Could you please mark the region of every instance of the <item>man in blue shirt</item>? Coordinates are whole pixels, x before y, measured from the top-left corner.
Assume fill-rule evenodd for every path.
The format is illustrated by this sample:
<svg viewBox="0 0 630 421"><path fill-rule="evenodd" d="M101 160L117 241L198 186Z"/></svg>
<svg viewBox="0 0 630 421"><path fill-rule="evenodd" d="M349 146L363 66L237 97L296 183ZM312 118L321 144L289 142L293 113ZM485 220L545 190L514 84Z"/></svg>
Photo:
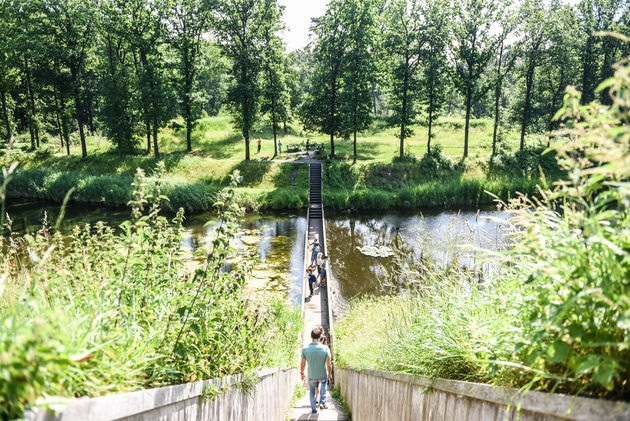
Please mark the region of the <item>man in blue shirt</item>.
<svg viewBox="0 0 630 421"><path fill-rule="evenodd" d="M312 412L313 414L317 413L315 398L315 393L316 389L321 383L320 398L319 404L321 409L326 409L325 401L326 391L325 389L326 381L330 381L332 377L331 356L329 348L319 342L323 331L319 328L315 328L311 333L312 342L303 348L300 371L302 382L305 378L304 370L308 361L308 372L309 394Z"/></svg>
<svg viewBox="0 0 630 421"><path fill-rule="evenodd" d="M314 284L316 283L317 279L315 275L313 273L313 268L308 267L308 273L309 274L307 274L309 286L310 294L308 298L312 297L314 293Z"/></svg>

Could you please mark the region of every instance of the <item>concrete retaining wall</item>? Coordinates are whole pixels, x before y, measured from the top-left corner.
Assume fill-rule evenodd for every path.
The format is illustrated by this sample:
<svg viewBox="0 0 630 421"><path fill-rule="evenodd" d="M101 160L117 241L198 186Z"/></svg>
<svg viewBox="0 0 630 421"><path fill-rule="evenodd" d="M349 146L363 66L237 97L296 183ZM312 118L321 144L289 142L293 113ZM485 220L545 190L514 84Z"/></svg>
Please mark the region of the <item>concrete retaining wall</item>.
<svg viewBox="0 0 630 421"><path fill-rule="evenodd" d="M413 420L476 421L508 420L535 421L560 420L580 420L615 421L630 420L630 404L624 403L584 398L573 398L565 395L530 392L522 395L515 389L494 387L489 385L439 379L433 381L425 376L393 375L387 372L368 370L359 371L336 368L336 382L346 403L352 412L352 419L358 421L381 420L409 421ZM520 404L521 409L518 415L515 407Z"/></svg>
<svg viewBox="0 0 630 421"><path fill-rule="evenodd" d="M298 370L294 368L280 369L276 368L258 372L258 382L254 390L246 391L241 390L242 376L229 376L222 379L215 379L186 384L95 398L82 398L71 401L71 405L57 416L45 411L32 411L26 418L36 421L104 421L114 420L137 421L162 420L187 421L218 420L224 421L247 420L273 421L284 420L288 410L288 406L299 378ZM223 391L213 399L201 397L205 388L211 387L212 384Z"/></svg>

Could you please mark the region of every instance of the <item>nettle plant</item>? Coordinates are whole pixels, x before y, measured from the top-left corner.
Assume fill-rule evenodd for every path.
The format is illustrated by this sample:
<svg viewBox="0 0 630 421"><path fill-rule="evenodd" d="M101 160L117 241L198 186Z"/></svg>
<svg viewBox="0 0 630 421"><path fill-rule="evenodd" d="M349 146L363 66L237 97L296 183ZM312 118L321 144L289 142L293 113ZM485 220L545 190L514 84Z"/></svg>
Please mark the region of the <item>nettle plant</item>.
<svg viewBox="0 0 630 421"><path fill-rule="evenodd" d="M167 198L161 194L161 167L156 171L156 184L148 191L144 173L139 169L134 179L131 218L116 229L103 224L77 226L69 236L63 236L45 221L37 233L21 237L13 235L8 224L7 236L0 238L0 247L7 251L0 256L0 409L0 419L20 418L24 410L33 404L51 406L58 402L57 396L69 397L110 393L185 382L237 373L247 373L256 368L288 364L293 361L300 316L280 302L259 294L249 294L245 284L250 269L246 261L229 270L224 263L234 256L233 240L238 230L242 210L235 202L234 193L240 176L234 173L230 186L217 195L217 218L211 241L191 255L182 247L182 210L170 221L159 213Z"/></svg>
<svg viewBox="0 0 630 421"><path fill-rule="evenodd" d="M524 309L522 332L515 349L516 354L532 375L530 387L564 390L571 393L581 393L629 399L630 393L630 254L630 57L615 66L615 75L598 86L598 91L608 90L612 104L607 106L595 102L580 106L580 93L573 89L566 91L563 108L554 117L564 122L557 134L555 149L567 174L567 179L557 182L553 188L540 188L540 200L521 198L511 203L510 210L516 214L516 223L525 233L515 248L524 283L522 301Z"/></svg>

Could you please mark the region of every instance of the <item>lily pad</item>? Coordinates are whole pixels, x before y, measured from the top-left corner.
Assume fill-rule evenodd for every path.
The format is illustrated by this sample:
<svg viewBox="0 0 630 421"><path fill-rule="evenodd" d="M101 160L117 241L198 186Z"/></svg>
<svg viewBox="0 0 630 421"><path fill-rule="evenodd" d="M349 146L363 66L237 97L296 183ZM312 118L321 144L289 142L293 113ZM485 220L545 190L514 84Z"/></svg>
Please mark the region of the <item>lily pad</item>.
<svg viewBox="0 0 630 421"><path fill-rule="evenodd" d="M356 247L362 254L373 257L391 257L395 255L394 251L390 248L386 246L372 246L366 245L368 246Z"/></svg>

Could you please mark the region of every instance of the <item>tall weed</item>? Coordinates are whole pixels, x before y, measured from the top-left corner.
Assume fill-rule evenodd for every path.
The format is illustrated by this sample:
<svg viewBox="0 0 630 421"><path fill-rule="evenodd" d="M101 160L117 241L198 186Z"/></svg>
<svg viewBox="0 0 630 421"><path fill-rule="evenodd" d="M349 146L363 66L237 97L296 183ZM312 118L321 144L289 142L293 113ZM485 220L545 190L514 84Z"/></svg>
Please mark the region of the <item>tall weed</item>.
<svg viewBox="0 0 630 421"><path fill-rule="evenodd" d="M250 294L244 287L249 271L246 261L226 272L223 263L234 255L233 240L241 213L234 197L238 173L232 179L231 185L217 195L218 218L213 240L208 245L197 249L193 258L188 257L182 246L182 209L170 221L160 214L161 207L169 203L158 172L150 189L141 170L135 176L131 196L132 217L117 230L102 223L75 227L71 235L65 237L49 227L46 220L38 233L21 237L12 234L10 220L6 224L8 235L0 239L0 245L6 252L0 256L0 365L0 419L15 419L36 402L45 406L55 396L71 397L133 390L246 372L259 367L294 364L297 333L300 329L299 314L268 297Z"/></svg>

